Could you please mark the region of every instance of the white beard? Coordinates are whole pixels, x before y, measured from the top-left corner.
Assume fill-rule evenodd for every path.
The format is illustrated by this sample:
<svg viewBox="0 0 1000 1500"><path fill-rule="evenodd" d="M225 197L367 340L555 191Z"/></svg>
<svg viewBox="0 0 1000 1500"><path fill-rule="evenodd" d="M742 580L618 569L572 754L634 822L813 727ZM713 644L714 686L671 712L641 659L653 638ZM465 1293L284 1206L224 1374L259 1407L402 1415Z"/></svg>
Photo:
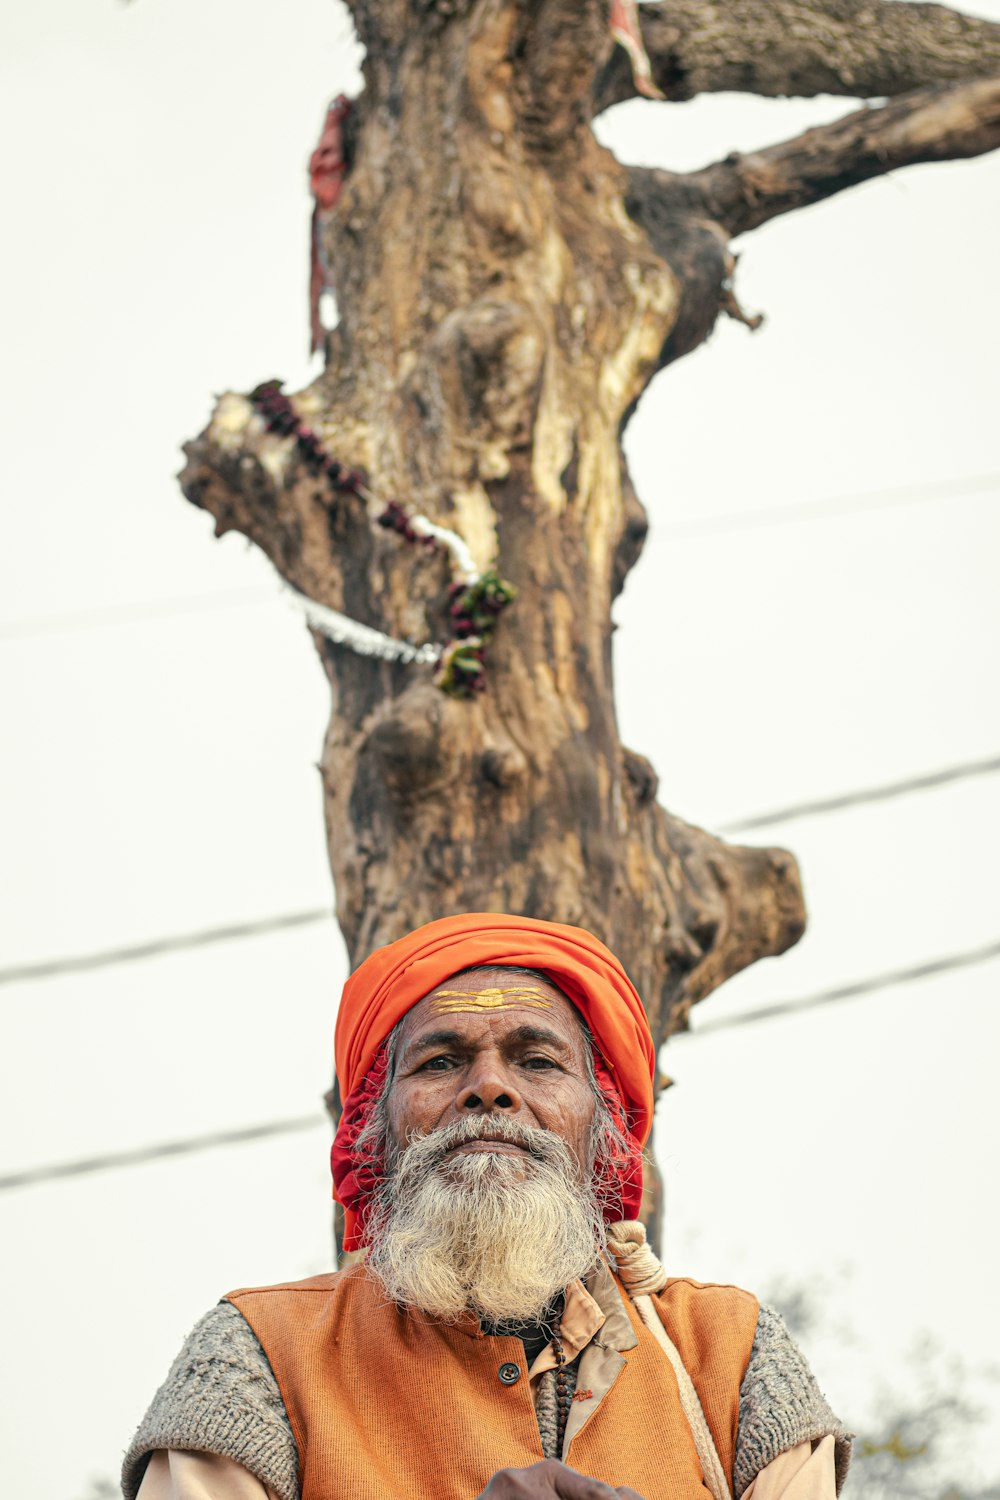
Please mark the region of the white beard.
<svg viewBox="0 0 1000 1500"><path fill-rule="evenodd" d="M606 1242L602 1214L594 1194L581 1184L578 1162L560 1137L501 1116L476 1116L417 1138L387 1163L387 1173L369 1215L369 1248L366 1263L395 1302L416 1307L444 1320L454 1320L470 1309L486 1322L540 1320L556 1294L589 1272ZM451 1146L485 1136L498 1136L526 1147L526 1154L475 1152L444 1159Z"/></svg>

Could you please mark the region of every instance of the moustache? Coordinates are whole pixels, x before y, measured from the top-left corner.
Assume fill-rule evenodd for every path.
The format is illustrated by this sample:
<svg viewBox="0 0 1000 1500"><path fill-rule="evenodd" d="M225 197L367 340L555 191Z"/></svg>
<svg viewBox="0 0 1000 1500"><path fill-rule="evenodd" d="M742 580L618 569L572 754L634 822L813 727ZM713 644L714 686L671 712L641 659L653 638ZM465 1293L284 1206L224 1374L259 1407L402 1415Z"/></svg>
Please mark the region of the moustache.
<svg viewBox="0 0 1000 1500"><path fill-rule="evenodd" d="M574 1164L569 1148L561 1138L553 1133L505 1116L472 1116L429 1132L412 1135L399 1156L407 1158L407 1167L416 1166L432 1171L443 1163L448 1154L457 1147L477 1141L495 1141L518 1147L539 1162L567 1167Z"/></svg>

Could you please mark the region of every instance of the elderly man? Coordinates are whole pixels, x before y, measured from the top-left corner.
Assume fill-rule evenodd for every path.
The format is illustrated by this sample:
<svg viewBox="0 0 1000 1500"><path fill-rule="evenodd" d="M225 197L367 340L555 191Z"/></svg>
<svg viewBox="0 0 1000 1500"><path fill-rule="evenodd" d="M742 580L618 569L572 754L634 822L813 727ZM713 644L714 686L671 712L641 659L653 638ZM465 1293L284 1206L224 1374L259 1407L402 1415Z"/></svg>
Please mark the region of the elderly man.
<svg viewBox="0 0 1000 1500"><path fill-rule="evenodd" d="M346 1210L346 1248L364 1252L363 1262L304 1282L232 1292L194 1328L125 1457L123 1488L128 1500L442 1500L706 1500L833 1500L846 1471L850 1444L778 1317L736 1288L667 1277L635 1221L641 1199L641 1151L651 1128L655 1053L642 1005L622 966L598 940L580 929L519 917L477 913L433 922L369 957L346 985L337 1023L336 1056L344 1107L332 1153L335 1194Z"/></svg>

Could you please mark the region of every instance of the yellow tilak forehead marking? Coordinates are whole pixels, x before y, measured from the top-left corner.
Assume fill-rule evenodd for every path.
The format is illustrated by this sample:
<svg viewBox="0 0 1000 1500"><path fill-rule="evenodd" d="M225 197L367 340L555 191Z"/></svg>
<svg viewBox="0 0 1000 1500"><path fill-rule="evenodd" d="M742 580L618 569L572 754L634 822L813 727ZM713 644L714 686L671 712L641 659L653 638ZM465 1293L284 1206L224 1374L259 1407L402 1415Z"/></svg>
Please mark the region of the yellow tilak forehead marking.
<svg viewBox="0 0 1000 1500"><path fill-rule="evenodd" d="M461 991L440 991L432 997L432 1008L439 1013L452 1013L466 1011L511 1009L527 1006L542 1008L552 1008L551 1002L543 997L543 993L536 987L520 987L504 989L494 988L472 993ZM507 996L520 997L507 1001Z"/></svg>

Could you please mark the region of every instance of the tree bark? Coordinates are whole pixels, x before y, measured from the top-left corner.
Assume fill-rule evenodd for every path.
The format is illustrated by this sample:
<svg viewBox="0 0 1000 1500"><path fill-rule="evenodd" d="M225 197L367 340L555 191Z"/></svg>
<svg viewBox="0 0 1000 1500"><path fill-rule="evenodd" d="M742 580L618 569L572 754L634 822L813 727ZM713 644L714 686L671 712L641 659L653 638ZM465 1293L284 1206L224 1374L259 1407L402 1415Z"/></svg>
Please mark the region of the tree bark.
<svg viewBox="0 0 1000 1500"><path fill-rule="evenodd" d="M329 338L326 371L292 402L311 438L267 428L258 402L232 392L221 398L207 430L187 447L186 496L258 544L288 582L310 598L400 639L445 641L449 631L449 561L375 524L388 498L461 534L480 570L494 568L518 590L489 643L485 694L459 699L436 687L432 668L366 658L313 633L333 693L322 771L338 915L352 963L423 921L462 910L506 910L580 924L604 938L622 958L645 1001L657 1043L686 1024L690 1007L746 965L795 943L805 923L795 860L783 850L733 847L664 811L651 765L619 742L614 708L610 608L641 548L647 525L620 450L625 423L655 372L705 339L721 309L736 313L728 235L755 221L738 161L686 178L629 172L598 144L591 130L595 77L605 55L607 12L603 0L356 0L353 14L366 49L364 93L353 108L349 169L335 207L318 215L319 238L334 281L340 322ZM640 642L652 692L671 694L671 642ZM307 444L367 477L352 493L327 482ZM793 176L788 146L760 196L794 207L779 170ZM695 732L682 704L675 704L678 734ZM798 189L800 202L823 194L814 180Z"/></svg>
<svg viewBox="0 0 1000 1500"><path fill-rule="evenodd" d="M662 0L640 7L642 33L656 85L667 99L680 102L702 93L732 91L772 97L829 94L863 98L891 97L928 85L984 76L1000 71L1000 25L937 5L901 3L897 0L725 0L725 4L695 0ZM595 113L638 95L626 57L608 46L593 89Z"/></svg>
<svg viewBox="0 0 1000 1500"><path fill-rule="evenodd" d="M1000 81L999 77L915 91L877 109L863 109L775 146L745 155L736 153L698 172L683 174L633 168L628 203L630 212L645 223L711 221L723 239L745 233L784 213L810 205L860 183L908 165L976 156L1000 147Z"/></svg>

